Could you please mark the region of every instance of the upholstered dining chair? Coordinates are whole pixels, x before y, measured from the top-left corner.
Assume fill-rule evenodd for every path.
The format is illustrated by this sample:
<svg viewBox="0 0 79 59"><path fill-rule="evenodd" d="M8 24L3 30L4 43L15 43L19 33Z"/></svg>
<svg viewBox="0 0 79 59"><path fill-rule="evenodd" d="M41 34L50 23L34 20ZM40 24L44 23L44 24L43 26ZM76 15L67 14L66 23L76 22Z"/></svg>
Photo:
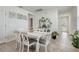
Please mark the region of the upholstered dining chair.
<svg viewBox="0 0 79 59"><path fill-rule="evenodd" d="M45 52L47 52L47 47L50 42L51 38L51 34L47 34L43 36L42 36L39 41L39 45L45 47Z"/></svg>
<svg viewBox="0 0 79 59"><path fill-rule="evenodd" d="M19 52L21 52L21 41L20 34L22 34L18 31L14 31L16 38L17 45L16 46L16 50Z"/></svg>
<svg viewBox="0 0 79 59"><path fill-rule="evenodd" d="M27 52L29 52L29 47L36 44L36 40L31 39L29 38L27 33L23 32L22 31L20 36L21 40L21 43L22 47L21 45L22 49L21 51L23 52L24 50L24 45L28 46L27 47Z"/></svg>
<svg viewBox="0 0 79 59"><path fill-rule="evenodd" d="M36 40L32 39L34 38L29 38L27 33L23 32L19 32L18 31L14 32L17 33L17 48L19 52L23 52L24 51L24 47L26 44L27 48L27 52L29 52L29 47L36 44Z"/></svg>

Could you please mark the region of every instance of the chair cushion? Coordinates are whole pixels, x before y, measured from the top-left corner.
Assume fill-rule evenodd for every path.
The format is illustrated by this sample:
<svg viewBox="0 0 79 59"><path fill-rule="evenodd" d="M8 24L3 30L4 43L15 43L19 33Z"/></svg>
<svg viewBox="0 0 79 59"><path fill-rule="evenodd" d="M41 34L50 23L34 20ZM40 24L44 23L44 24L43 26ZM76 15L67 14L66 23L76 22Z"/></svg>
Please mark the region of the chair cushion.
<svg viewBox="0 0 79 59"><path fill-rule="evenodd" d="M46 40L42 38L40 38L39 43L44 44L46 43Z"/></svg>
<svg viewBox="0 0 79 59"><path fill-rule="evenodd" d="M37 42L36 38L30 38L29 36L29 42L30 44L34 42Z"/></svg>

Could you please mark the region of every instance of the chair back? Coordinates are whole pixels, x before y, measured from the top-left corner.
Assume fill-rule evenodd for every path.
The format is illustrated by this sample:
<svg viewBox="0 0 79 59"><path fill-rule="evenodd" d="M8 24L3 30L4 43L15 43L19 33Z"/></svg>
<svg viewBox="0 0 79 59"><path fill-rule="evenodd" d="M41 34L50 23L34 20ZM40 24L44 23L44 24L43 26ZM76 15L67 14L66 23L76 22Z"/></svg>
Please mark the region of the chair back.
<svg viewBox="0 0 79 59"><path fill-rule="evenodd" d="M51 38L51 34L49 32L46 36L46 44L48 44L50 42Z"/></svg>
<svg viewBox="0 0 79 59"><path fill-rule="evenodd" d="M16 49L20 52L21 52L21 45L22 47L21 38L21 32L17 31L14 31L14 32L16 35L17 47Z"/></svg>
<svg viewBox="0 0 79 59"><path fill-rule="evenodd" d="M16 33L16 37L17 39L16 40L21 43L21 38L20 37L21 33L18 31L14 31L15 35Z"/></svg>
<svg viewBox="0 0 79 59"><path fill-rule="evenodd" d="M29 42L27 33L23 32L16 31L13 33L16 33L17 37L17 41L21 43L25 41L28 42Z"/></svg>
<svg viewBox="0 0 79 59"><path fill-rule="evenodd" d="M21 38L21 42L24 42L22 43L27 42L29 45L29 41L27 33L23 32L22 31L20 36Z"/></svg>
<svg viewBox="0 0 79 59"><path fill-rule="evenodd" d="M50 42L51 36L51 35L52 34L48 33L46 34L41 37L43 41L46 45Z"/></svg>

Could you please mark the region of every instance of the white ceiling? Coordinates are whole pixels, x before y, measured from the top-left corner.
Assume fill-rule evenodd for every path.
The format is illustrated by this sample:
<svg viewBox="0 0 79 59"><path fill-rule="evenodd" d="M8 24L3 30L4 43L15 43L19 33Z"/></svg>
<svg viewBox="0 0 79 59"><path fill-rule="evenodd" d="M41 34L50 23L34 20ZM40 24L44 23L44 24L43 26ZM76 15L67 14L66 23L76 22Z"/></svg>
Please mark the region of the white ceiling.
<svg viewBox="0 0 79 59"><path fill-rule="evenodd" d="M45 11L57 9L60 11L64 11L68 10L72 8L72 6L23 6L21 7L27 10L32 12L36 12L36 10L40 9L44 9L42 10Z"/></svg>

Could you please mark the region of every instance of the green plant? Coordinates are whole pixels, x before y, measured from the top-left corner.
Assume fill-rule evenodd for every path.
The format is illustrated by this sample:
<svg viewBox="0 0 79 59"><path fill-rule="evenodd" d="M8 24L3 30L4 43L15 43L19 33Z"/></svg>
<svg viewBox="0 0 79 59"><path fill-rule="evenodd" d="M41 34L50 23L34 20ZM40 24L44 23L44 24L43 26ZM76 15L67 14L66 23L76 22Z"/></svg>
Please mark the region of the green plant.
<svg viewBox="0 0 79 59"><path fill-rule="evenodd" d="M74 31L76 32L72 35L71 34L72 38L72 44L74 47L79 48L79 32L78 31Z"/></svg>
<svg viewBox="0 0 79 59"><path fill-rule="evenodd" d="M52 23L50 20L50 18L46 18L42 16L39 21L39 25L40 25L42 24L43 25L38 27L42 28L50 28Z"/></svg>
<svg viewBox="0 0 79 59"><path fill-rule="evenodd" d="M53 39L57 39L55 38L59 35L58 32L54 31L54 33L53 31L51 35Z"/></svg>
<svg viewBox="0 0 79 59"><path fill-rule="evenodd" d="M52 31L52 36L55 36L59 35L58 32L54 31L53 33Z"/></svg>

